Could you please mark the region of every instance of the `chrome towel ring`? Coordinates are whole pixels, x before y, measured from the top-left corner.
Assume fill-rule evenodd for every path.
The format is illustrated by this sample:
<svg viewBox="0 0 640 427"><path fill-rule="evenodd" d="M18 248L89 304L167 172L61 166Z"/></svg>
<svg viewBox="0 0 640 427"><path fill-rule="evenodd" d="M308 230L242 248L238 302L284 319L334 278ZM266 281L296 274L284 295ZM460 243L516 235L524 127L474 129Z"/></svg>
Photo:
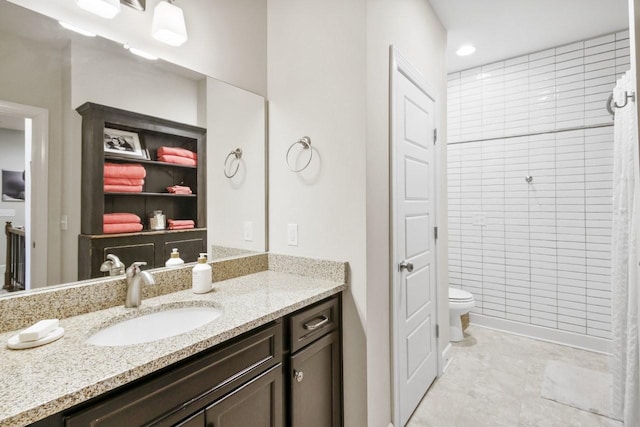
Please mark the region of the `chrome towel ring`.
<svg viewBox="0 0 640 427"><path fill-rule="evenodd" d="M237 173L239 169L240 164L240 160L243 154L242 149L238 148L232 151L226 156L224 164L224 175L228 178L233 178ZM227 168L231 166L233 162L233 158L237 159L236 160L236 166L234 171L227 173Z"/></svg>
<svg viewBox="0 0 640 427"><path fill-rule="evenodd" d="M286 155L286 162L288 167L290 171L295 172L300 172L306 169L309 165L313 157L313 150L311 147L311 141L308 136L304 136L292 144L288 149ZM293 147L298 144L302 144L303 150L309 150L310 154L308 159L304 166L298 169L294 169L291 165L290 158L290 153Z"/></svg>

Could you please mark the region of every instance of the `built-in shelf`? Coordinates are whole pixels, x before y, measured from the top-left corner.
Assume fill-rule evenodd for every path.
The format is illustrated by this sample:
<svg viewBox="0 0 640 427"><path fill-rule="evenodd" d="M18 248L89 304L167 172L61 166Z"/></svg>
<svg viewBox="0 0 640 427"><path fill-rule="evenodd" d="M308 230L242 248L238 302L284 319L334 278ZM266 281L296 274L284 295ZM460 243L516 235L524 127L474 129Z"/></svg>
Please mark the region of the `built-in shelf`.
<svg viewBox="0 0 640 427"><path fill-rule="evenodd" d="M134 196L138 197L142 196L147 197L166 197L187 198L198 198L197 194L186 194L164 193L142 192L105 192L104 195L107 196Z"/></svg>
<svg viewBox="0 0 640 427"><path fill-rule="evenodd" d="M120 162L135 163L145 164L164 167L171 167L196 170L198 166L193 166L177 164L175 163L163 162L155 160L151 160L136 158L127 158L121 157L105 154L104 158L108 161Z"/></svg>
<svg viewBox="0 0 640 427"><path fill-rule="evenodd" d="M101 277L100 266L108 254L115 254L126 264L136 261L145 261L148 269L163 266L173 247L177 248L185 262L195 262L199 253L207 251L206 234L206 129L92 103L85 103L76 110L82 115L82 209L81 232L79 239L79 279ZM190 166L147 159L123 156L104 152L105 129L114 129L137 134L142 149L146 150L150 159L156 159L159 147L174 147L188 150L197 154L197 166ZM178 230L146 230L131 233L105 234L103 230L104 213L132 213L141 218L144 227L149 227L148 218L155 210L161 210L167 219L192 220L197 228ZM142 165L147 173L144 180L143 192L104 192L104 162ZM168 192L167 188L175 185L188 186L194 194L177 194Z"/></svg>

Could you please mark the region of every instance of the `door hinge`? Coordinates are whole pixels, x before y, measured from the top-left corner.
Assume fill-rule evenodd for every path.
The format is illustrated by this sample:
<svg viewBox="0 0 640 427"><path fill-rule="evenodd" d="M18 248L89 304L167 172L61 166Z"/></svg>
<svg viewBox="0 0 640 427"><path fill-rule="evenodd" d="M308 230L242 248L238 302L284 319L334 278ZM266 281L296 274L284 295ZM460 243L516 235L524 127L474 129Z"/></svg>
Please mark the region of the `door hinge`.
<svg viewBox="0 0 640 427"><path fill-rule="evenodd" d="M433 133L433 143L435 144L437 141L437 128L434 128Z"/></svg>
<svg viewBox="0 0 640 427"><path fill-rule="evenodd" d="M439 338L439 324L436 324L435 327L436 331L435 329L436 338Z"/></svg>
<svg viewBox="0 0 640 427"><path fill-rule="evenodd" d="M438 226L434 227L434 239L438 239L438 227L436 227Z"/></svg>

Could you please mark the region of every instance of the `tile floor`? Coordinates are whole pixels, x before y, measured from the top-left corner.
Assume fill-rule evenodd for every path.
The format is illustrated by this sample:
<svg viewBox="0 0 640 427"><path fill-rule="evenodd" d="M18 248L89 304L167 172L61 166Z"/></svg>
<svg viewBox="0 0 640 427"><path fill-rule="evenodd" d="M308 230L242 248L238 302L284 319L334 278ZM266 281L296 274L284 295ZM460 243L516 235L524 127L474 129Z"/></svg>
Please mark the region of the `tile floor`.
<svg viewBox="0 0 640 427"><path fill-rule="evenodd" d="M453 345L452 354L453 360L444 375L434 383L408 423L406 427L621 427L619 422L540 397L545 368L548 361L555 360L598 371L609 372L609 356L536 340L471 325L465 332L465 339Z"/></svg>

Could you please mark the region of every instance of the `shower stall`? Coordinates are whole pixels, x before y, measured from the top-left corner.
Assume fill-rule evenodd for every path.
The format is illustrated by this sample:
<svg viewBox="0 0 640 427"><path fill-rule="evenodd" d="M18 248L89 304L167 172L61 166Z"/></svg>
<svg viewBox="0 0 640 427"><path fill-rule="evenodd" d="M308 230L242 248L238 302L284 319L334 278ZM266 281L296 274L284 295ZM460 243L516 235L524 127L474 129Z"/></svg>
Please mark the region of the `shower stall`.
<svg viewBox="0 0 640 427"><path fill-rule="evenodd" d="M611 246L614 130L612 116L606 109L607 100L618 78L630 68L628 30L449 74L448 90L449 285L472 292L477 303L470 316L473 323L598 351L610 352L612 332Z"/></svg>

